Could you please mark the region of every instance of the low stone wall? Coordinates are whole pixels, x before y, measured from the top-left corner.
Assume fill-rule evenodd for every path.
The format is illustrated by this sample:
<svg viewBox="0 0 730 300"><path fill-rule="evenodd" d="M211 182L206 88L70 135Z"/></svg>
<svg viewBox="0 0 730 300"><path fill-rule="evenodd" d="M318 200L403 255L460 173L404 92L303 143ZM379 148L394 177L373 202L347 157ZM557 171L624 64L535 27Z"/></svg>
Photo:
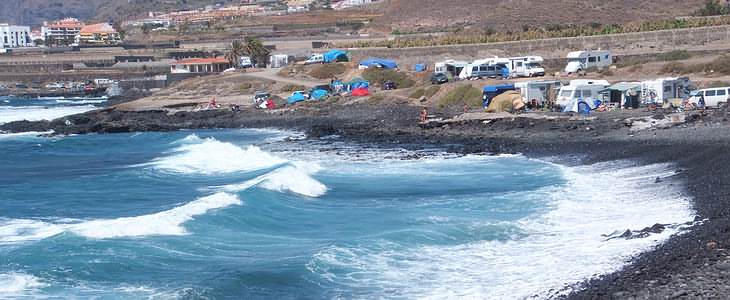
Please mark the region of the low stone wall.
<svg viewBox="0 0 730 300"><path fill-rule="evenodd" d="M656 53L680 49L697 49L707 44L721 42L730 42L730 25L720 26L621 34L521 41L480 44L403 48L367 48L349 49L352 59L358 61L367 57L383 57L397 60L401 66L411 69L415 63L427 63L432 66L435 62L447 59L466 60L496 56L504 57L528 55L540 55L547 59L562 59L571 51L586 49L610 49L617 56L651 52Z"/></svg>

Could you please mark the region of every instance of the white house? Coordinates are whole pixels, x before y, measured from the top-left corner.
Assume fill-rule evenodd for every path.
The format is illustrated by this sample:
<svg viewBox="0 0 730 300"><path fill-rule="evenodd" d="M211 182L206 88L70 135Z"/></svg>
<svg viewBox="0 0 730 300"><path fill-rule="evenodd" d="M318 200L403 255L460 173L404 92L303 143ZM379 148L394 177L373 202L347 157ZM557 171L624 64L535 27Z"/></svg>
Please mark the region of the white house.
<svg viewBox="0 0 730 300"><path fill-rule="evenodd" d="M0 26L0 48L8 48L29 47L33 46L33 42L30 37L30 27L26 26L19 26L11 25L3 22Z"/></svg>

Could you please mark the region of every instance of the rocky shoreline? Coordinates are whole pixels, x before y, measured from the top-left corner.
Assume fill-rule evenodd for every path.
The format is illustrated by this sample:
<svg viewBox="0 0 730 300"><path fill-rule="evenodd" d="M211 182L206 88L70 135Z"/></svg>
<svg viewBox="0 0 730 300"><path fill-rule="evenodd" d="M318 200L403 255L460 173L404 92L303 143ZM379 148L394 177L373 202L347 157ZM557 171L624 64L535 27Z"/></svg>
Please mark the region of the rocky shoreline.
<svg viewBox="0 0 730 300"><path fill-rule="evenodd" d="M655 129L635 130L628 126L627 120L638 117L664 118L644 112L615 112L600 114L587 118L578 117L570 119L511 117L489 120L469 120L447 123L432 123L426 126L419 125L417 121L420 108L404 104L378 105L361 104L344 106L330 105L313 105L272 112L247 110L236 112L221 110L194 112L143 111L139 112L122 111L110 108L67 117L52 121L30 122L21 121L0 125L0 130L7 132L50 131L56 134L75 134L215 128L285 128L305 131L311 137L336 135L355 142L383 144L415 149L431 145L462 153L522 153L530 157L549 158L571 165L617 160L630 160L640 164L673 163L677 168L677 177L684 182L686 191L693 196L693 206L701 223L682 235L675 236L652 251L641 254L621 271L582 283L582 289L566 297L572 299L611 299L724 298L730 295L730 255L725 249L730 247L730 124L727 111L697 112L687 114L688 121L678 126Z"/></svg>

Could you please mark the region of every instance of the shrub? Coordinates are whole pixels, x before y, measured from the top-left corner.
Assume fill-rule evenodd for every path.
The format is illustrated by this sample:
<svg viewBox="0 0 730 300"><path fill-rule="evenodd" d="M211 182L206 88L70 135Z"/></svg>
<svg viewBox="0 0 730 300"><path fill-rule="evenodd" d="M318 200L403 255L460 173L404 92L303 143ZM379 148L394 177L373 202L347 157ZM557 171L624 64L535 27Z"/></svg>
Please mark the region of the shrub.
<svg viewBox="0 0 730 300"><path fill-rule="evenodd" d="M675 50L669 52L661 53L657 55L657 60L662 61L668 61L685 60L691 58L691 54L688 51L684 50Z"/></svg>
<svg viewBox="0 0 730 300"><path fill-rule="evenodd" d="M730 56L726 55L722 55L724 56L719 57L708 64L704 67L705 72L706 71L711 69L715 72L713 73L724 75L730 75Z"/></svg>
<svg viewBox="0 0 730 300"><path fill-rule="evenodd" d="M334 63L330 63L328 64L323 64L315 66L312 70L309 71L309 75L315 78L320 79L330 79L338 75L342 74L346 71L346 67L344 64Z"/></svg>
<svg viewBox="0 0 730 300"><path fill-rule="evenodd" d="M438 103L439 108L443 108L449 106L466 104L471 107L482 107L482 94L481 90L470 85L465 84L456 88L445 95Z"/></svg>
<svg viewBox="0 0 730 300"><path fill-rule="evenodd" d="M660 70L661 73L668 74L683 74L685 71L685 66L683 63L679 62L672 62L665 64Z"/></svg>
<svg viewBox="0 0 730 300"><path fill-rule="evenodd" d="M238 90L241 92L246 92L250 90L253 86L251 83L245 82L246 83L242 83L238 86Z"/></svg>
<svg viewBox="0 0 730 300"><path fill-rule="evenodd" d="M409 97L414 99L418 99L425 95L425 89L421 88L419 88L414 91L413 91Z"/></svg>
<svg viewBox="0 0 730 300"><path fill-rule="evenodd" d="M398 88L407 88L411 87L416 83L407 74L393 70L385 70L377 68L367 68L363 73L363 78L368 81L372 84L382 85L383 82L387 81L391 81L395 82Z"/></svg>
<svg viewBox="0 0 730 300"><path fill-rule="evenodd" d="M725 87L730 86L730 82L724 81L711 81L707 86L707 88L714 88Z"/></svg>
<svg viewBox="0 0 730 300"><path fill-rule="evenodd" d="M424 96L428 97L427 98L431 97L437 93L440 89L441 87L438 85L432 85L425 90Z"/></svg>
<svg viewBox="0 0 730 300"><path fill-rule="evenodd" d="M281 89L282 92L290 92L306 90L307 89L305 86L301 85L292 84L288 84L284 86Z"/></svg>

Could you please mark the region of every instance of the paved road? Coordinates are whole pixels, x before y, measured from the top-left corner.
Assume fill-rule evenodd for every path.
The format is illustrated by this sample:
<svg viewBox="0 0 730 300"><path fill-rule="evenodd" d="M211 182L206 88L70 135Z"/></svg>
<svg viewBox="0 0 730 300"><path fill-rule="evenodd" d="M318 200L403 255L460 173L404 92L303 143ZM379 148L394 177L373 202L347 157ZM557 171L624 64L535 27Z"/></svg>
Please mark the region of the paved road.
<svg viewBox="0 0 730 300"><path fill-rule="evenodd" d="M262 71L250 72L245 73L245 77L246 76L264 79L271 80L288 84L302 85L308 87L313 87L319 85L328 84L328 81L318 81L297 79L279 76L277 72L282 69L274 69L268 68Z"/></svg>

